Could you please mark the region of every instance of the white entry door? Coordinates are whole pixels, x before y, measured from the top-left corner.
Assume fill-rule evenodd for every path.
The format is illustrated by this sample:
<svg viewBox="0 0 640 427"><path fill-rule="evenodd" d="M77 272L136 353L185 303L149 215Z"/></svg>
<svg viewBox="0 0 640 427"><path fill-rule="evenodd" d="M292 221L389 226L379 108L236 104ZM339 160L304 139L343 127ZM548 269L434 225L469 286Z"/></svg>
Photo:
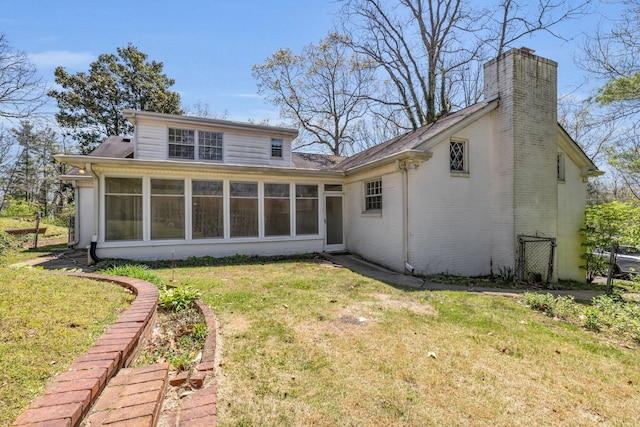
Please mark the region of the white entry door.
<svg viewBox="0 0 640 427"><path fill-rule="evenodd" d="M342 195L327 195L325 198L325 212L326 232L325 251L340 251L345 249L344 239L343 216L343 199Z"/></svg>

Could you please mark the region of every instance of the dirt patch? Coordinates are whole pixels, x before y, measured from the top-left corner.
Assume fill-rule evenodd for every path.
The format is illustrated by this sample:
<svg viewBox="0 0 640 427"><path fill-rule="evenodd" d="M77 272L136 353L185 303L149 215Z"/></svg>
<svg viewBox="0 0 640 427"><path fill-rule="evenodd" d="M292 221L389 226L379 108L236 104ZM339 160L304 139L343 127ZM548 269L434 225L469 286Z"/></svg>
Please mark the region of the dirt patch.
<svg viewBox="0 0 640 427"><path fill-rule="evenodd" d="M227 336L232 336L239 335L243 334L248 331L251 325L249 321L245 317L241 316L233 316L225 319L225 324L221 325L221 329L220 333Z"/></svg>
<svg viewBox="0 0 640 427"><path fill-rule="evenodd" d="M362 304L367 304L378 305L386 309L404 309L419 314L431 315L436 316L438 313L431 305L410 300L400 300L392 298L392 296L387 294L377 293L379 294L372 294L370 295L378 301L370 303L366 302Z"/></svg>

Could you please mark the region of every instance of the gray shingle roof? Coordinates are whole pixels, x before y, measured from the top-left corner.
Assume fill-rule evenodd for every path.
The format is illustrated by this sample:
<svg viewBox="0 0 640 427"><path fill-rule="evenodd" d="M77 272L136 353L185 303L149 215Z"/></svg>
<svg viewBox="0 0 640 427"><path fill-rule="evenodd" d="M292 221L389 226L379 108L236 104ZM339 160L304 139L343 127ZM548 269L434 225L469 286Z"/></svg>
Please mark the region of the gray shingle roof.
<svg viewBox="0 0 640 427"><path fill-rule="evenodd" d="M493 101L480 102L464 109L448 115L441 118L435 122L424 126L418 129L399 136L383 143L370 148L352 156L339 163L335 169L345 171L392 156L405 151L414 150L420 145L464 119L482 109Z"/></svg>

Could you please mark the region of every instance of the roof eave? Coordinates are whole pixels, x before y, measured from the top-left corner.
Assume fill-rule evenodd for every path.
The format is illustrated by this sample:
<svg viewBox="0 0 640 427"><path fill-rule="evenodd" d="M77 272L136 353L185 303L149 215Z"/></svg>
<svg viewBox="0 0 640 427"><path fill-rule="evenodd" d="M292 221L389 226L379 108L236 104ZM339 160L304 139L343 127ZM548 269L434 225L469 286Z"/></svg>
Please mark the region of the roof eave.
<svg viewBox="0 0 640 427"><path fill-rule="evenodd" d="M417 150L407 150L377 160L372 162L361 165L350 169L345 172L345 176L350 176L356 174L365 172L393 162L407 160L427 161L433 156L432 152Z"/></svg>
<svg viewBox="0 0 640 427"><path fill-rule="evenodd" d="M280 135L295 138L298 134L298 130L282 127L245 123L200 117L185 116L125 109L123 112L126 118L135 125L135 121L139 118L149 120L196 126L207 126L231 130L250 130L271 133L269 134Z"/></svg>
<svg viewBox="0 0 640 427"><path fill-rule="evenodd" d="M232 173L250 175L280 175L289 176L293 174L305 177L328 177L339 178L344 177L344 172L340 171L306 169L284 168L259 166L216 164L201 162L188 162L168 160L152 160L113 158L100 157L100 158L81 155L70 155L60 154L54 156L58 161L83 169L99 167L125 167L131 170L142 169L157 169L178 171L187 173L195 171L202 172L217 172Z"/></svg>

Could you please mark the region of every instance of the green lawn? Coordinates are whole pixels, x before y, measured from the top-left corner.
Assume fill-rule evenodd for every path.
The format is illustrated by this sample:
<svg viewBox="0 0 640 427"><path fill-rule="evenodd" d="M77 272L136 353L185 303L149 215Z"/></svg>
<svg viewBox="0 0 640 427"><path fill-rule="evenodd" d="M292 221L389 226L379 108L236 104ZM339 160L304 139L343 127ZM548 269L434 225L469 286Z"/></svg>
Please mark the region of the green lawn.
<svg viewBox="0 0 640 427"><path fill-rule="evenodd" d="M463 292L405 291L322 262L294 261L269 264L165 269L155 271L168 283L173 277L176 285L187 284L199 289L219 320L222 353L218 389L218 421L220 426L328 426L567 425L637 425L640 408L640 354L636 342L608 334L592 332L534 311L515 298L487 296Z"/></svg>
<svg viewBox="0 0 640 427"><path fill-rule="evenodd" d="M67 368L77 356L84 353L128 305L133 295L117 285L69 277L41 271L0 267L0 426L9 425L28 405L34 398L41 394L48 379Z"/></svg>

